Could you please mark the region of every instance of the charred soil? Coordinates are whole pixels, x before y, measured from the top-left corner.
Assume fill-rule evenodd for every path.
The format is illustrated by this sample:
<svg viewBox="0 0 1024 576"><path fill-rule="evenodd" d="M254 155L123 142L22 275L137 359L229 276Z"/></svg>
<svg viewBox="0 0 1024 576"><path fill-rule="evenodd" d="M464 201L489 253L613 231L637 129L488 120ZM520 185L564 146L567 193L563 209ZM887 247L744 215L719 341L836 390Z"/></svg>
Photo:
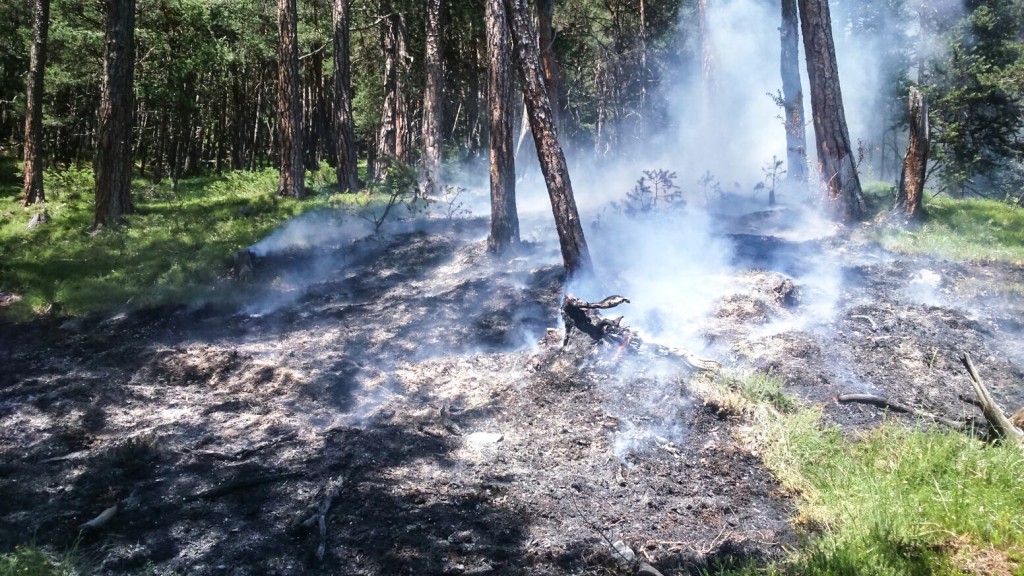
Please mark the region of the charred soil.
<svg viewBox="0 0 1024 576"><path fill-rule="evenodd" d="M565 282L552 247L541 241L499 259L486 254L483 222L453 228L440 225L350 245L290 251L263 258L253 269L254 292L244 305L157 309L83 320L51 319L0 328L0 551L28 541L61 550L76 544L94 560L97 573L280 574L582 574L631 573L612 545L618 540L663 573L690 573L734 562L778 558L795 538L789 523L794 505L757 458L734 439L740 422L691 392L692 369L673 356L610 346L562 346L558 310ZM734 235L733 291L723 294L702 328L707 354L726 365L759 369L785 378L786 391L805 403L822 405L828 417L850 430L874 425L886 416L875 407L836 404L836 394L866 391L953 418L976 412L956 398L971 391L956 354L971 352L998 401L1013 409L1021 405L1020 301L1011 297L1024 282L1024 271L1011 264L967 264L889 254L851 234L798 242L746 232ZM834 285L820 280L822 260L840 277ZM294 283L312 266L315 282Z"/></svg>

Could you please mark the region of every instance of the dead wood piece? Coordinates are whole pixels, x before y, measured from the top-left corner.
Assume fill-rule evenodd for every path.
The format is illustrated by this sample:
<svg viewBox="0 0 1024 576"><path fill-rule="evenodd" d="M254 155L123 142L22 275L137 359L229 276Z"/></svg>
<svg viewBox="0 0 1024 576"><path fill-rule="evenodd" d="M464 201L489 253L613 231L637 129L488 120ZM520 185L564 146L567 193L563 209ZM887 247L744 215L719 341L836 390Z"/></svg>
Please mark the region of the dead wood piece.
<svg viewBox="0 0 1024 576"><path fill-rule="evenodd" d="M870 316L864 315L851 315L850 318L853 319L859 319L867 321L870 325L872 331L877 331L878 327L876 323Z"/></svg>
<svg viewBox="0 0 1024 576"><path fill-rule="evenodd" d="M969 354L965 353L959 358L967 370L972 382L972 386L981 404L982 412L994 430L1004 438L1024 448L1024 433L1014 425L992 398L987 388L982 381Z"/></svg>
<svg viewBox="0 0 1024 576"><path fill-rule="evenodd" d="M837 397L838 403L859 403L873 405L893 412L910 414L916 417L931 421L964 433L970 429L970 422L961 420L954 420L926 412L918 409L893 402L879 396L868 394L844 394Z"/></svg>
<svg viewBox="0 0 1024 576"><path fill-rule="evenodd" d="M207 450L197 450L191 451L192 454L227 461L241 461L247 459L260 452L266 449L291 440L297 437L297 432L291 432L282 436L256 445L248 448L244 448L234 453L229 453Z"/></svg>
<svg viewBox="0 0 1024 576"><path fill-rule="evenodd" d="M589 309L609 309L620 305L624 303L631 303L629 298L617 295L610 296L598 302L594 303L586 302L576 299L569 295L566 299L573 299L580 308Z"/></svg>
<svg viewBox="0 0 1024 576"><path fill-rule="evenodd" d="M327 523L326 518L335 500L341 493L346 481L346 477L341 477L327 484L324 490L324 496L315 512L308 518L301 523L305 527L311 527L316 523L320 539L316 554L318 561L322 561L326 551L326 537Z"/></svg>
<svg viewBox="0 0 1024 576"><path fill-rule="evenodd" d="M236 491L243 490L270 483L295 478L302 475L298 472L285 472L287 473L270 474L262 476L239 478L204 491L195 496L200 499L211 499L220 497Z"/></svg>
<svg viewBox="0 0 1024 576"><path fill-rule="evenodd" d="M118 511L118 505L114 504L101 512L101 513L94 518L78 526L80 530L93 529L99 529L110 521Z"/></svg>

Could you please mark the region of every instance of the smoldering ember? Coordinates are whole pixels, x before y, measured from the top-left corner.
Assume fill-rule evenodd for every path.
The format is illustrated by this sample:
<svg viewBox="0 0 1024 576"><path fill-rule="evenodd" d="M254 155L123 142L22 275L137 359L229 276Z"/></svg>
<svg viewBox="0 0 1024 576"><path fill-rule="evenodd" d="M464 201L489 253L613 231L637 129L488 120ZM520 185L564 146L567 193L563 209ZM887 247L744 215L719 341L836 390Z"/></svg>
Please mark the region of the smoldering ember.
<svg viewBox="0 0 1024 576"><path fill-rule="evenodd" d="M1024 243L1020 2L1007 0L979 5L782 0L777 4L740 0L489 0L471 3L405 0L236 2L181 0L59 1L20 1L0 8L0 200L0 514L0 576L51 574L469 574L592 575L1021 574L1024 566Z"/></svg>

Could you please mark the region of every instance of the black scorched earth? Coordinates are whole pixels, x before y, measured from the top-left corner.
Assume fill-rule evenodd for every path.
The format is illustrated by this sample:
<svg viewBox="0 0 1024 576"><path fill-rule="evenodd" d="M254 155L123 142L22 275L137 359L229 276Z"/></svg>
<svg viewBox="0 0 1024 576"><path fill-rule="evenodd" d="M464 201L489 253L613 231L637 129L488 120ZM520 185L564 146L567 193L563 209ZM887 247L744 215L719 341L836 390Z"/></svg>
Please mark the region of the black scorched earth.
<svg viewBox="0 0 1024 576"><path fill-rule="evenodd" d="M60 551L76 545L103 574L585 574L634 573L641 562L665 574L692 573L734 560L777 558L793 540L791 501L756 457L734 439L741 423L694 393L694 378L705 378L689 351L666 348L630 330L596 342L580 329L566 340L558 307L566 291L553 242L537 241L502 259L485 253L484 221L436 222L383 238L276 253L257 262L244 305L159 309L81 320L49 319L0 329L0 551L28 542ZM733 246L729 285L699 326L703 355L728 367L770 371L786 380L786 391L846 428L872 426L884 417L875 407L836 404L836 394L865 391L950 418L972 409L955 398L971 391L956 354L973 353L998 401L1021 405L1020 306L1000 296L1024 281L1020 267L1004 264L961 264L886 253L852 233L800 241L774 234L784 211L733 221L721 232ZM839 273L828 315L817 309L821 289L809 271L825 258ZM630 325L630 305L598 312L623 314L622 327ZM309 269L314 282L291 285Z"/></svg>

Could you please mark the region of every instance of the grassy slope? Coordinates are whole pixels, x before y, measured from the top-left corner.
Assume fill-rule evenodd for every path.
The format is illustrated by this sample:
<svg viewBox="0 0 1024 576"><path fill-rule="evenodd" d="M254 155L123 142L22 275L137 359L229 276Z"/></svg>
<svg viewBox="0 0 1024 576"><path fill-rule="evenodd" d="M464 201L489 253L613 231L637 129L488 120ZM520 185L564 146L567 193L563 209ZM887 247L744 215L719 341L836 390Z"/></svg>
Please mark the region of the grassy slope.
<svg viewBox="0 0 1024 576"><path fill-rule="evenodd" d="M91 171L73 170L58 174L47 173L47 210L53 221L30 231L26 222L39 208L22 209L17 201L18 187L9 175L13 166L0 167L8 176L0 179L0 291L17 294L21 300L7 307L6 316L25 320L55 303L63 314L79 315L114 310L126 305L141 306L187 300L209 290L227 271L231 254L263 237L289 217L327 204L324 194L300 202L275 196L277 172L237 173L181 181L177 192L167 183L156 185L136 180L133 192L138 212L127 217L124 226L97 232L90 230L92 216Z"/></svg>
<svg viewBox="0 0 1024 576"><path fill-rule="evenodd" d="M878 239L884 247L901 252L933 254L956 260L1001 260L1015 262L1024 262L1024 210L996 200L974 199L957 200L943 197L928 199L925 206L927 214L926 222L916 230L884 229L879 232Z"/></svg>

